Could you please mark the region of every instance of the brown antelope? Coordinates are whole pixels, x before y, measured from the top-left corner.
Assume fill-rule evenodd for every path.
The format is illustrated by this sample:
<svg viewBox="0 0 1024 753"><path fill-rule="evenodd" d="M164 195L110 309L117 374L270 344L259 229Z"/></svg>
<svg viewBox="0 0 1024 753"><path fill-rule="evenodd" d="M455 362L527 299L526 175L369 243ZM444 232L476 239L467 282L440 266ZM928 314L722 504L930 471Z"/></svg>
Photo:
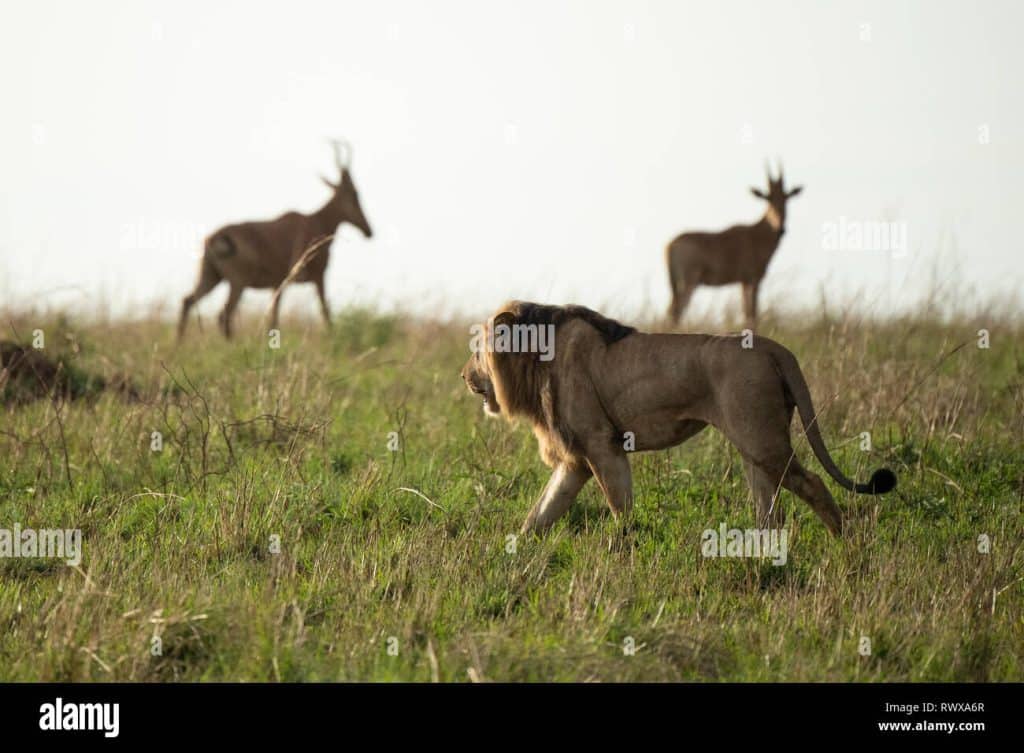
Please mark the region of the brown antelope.
<svg viewBox="0 0 1024 753"><path fill-rule="evenodd" d="M689 232L678 236L667 247L666 253L672 296L668 312L669 322L678 323L698 285L718 286L738 282L742 284L744 313L747 325L751 330L756 326L758 290L769 263L785 231L786 201L802 191L802 185L786 192L780 164L777 179L773 179L767 164L768 194L756 188L750 188L754 195L768 202L768 207L763 217L756 223L748 225L736 225L719 232Z"/></svg>
<svg viewBox="0 0 1024 753"><path fill-rule="evenodd" d="M230 338L232 315L245 288L276 288L284 282L295 265L311 245L319 243L318 249L307 258L305 265L291 278L298 282L311 282L315 284L325 322L330 327L330 313L325 295L324 278L329 258L330 239L341 222L348 222L360 229L366 238L372 237L372 231L360 205L358 194L350 172L351 149L346 146L344 161L340 142L332 142L336 165L341 176L338 184L321 177L334 193L318 211L308 215L292 211L272 220L248 222L223 227L206 238L199 278L195 288L183 301L178 330L179 339L183 336L191 307L225 279L230 287L227 301L218 318L219 325L225 336ZM277 328L280 295L272 303L271 328Z"/></svg>

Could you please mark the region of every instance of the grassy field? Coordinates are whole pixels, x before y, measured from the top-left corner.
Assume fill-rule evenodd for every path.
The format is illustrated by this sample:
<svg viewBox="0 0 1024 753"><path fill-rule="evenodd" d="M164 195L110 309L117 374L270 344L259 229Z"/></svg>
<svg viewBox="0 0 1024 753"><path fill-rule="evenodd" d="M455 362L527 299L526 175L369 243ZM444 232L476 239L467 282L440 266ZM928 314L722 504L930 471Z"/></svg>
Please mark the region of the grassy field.
<svg viewBox="0 0 1024 753"><path fill-rule="evenodd" d="M0 680L289 681L563 681L975 681L1024 680L1024 327L1000 316L942 323L932 316L879 323L814 315L769 324L763 332L794 350L807 374L827 441L841 466L858 477L883 464L897 471L901 485L883 498L844 493L824 475L801 438L796 447L806 466L825 477L847 519L847 536L835 541L805 504L785 493L790 552L784 567L754 559L702 558L700 533L709 528L754 526L753 512L738 455L714 429L669 452L634 456L636 515L628 532L614 525L593 483L548 537L511 540L548 477L528 428L486 419L457 376L468 353L468 322L432 322L351 309L339 315L330 334L314 321L286 321L279 350L255 336L256 321L241 321L237 342L192 329L184 347L175 349L171 325L157 321L79 321L7 311L4 337L44 330L47 354L108 379L128 373L142 395L138 402L108 392L89 399L0 407L0 527L80 528L85 555L77 568L52 559L0 559ZM977 347L980 328L989 330L991 348ZM152 432L161 432L162 451L152 451ZM863 451L860 433L870 431L872 448Z"/></svg>

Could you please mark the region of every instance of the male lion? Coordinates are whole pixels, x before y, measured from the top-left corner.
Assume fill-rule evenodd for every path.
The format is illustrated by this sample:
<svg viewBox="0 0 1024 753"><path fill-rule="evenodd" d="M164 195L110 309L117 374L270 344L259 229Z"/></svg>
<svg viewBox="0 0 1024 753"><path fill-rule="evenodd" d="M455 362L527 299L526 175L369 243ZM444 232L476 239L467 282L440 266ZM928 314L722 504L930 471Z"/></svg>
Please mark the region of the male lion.
<svg viewBox="0 0 1024 753"><path fill-rule="evenodd" d="M842 533L842 515L821 478L801 466L792 450L789 430L794 408L798 409L809 443L822 466L840 486L859 493L882 494L894 488L897 477L888 469L877 470L866 484L852 482L836 467L821 437L809 391L795 356L768 338L754 337L746 344L740 336L641 333L582 306L551 306L513 300L480 327L483 339L460 373L470 391L483 397L486 413L531 421L542 458L554 471L541 496L523 524L522 533L545 530L561 517L590 477L595 476L615 517L629 513L634 498L627 449L656 450L678 445L711 424L720 430L741 452L760 526L781 527L785 517L775 498L783 486L806 501L834 536ZM534 336L541 327L554 334L553 351L540 355L508 346Z"/></svg>

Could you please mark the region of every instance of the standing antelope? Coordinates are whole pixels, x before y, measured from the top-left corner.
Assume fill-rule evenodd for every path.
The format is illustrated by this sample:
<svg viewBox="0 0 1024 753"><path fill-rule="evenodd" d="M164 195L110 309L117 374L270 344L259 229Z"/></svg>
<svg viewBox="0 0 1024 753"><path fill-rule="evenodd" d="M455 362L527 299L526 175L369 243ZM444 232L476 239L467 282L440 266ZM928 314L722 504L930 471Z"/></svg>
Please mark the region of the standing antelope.
<svg viewBox="0 0 1024 753"><path fill-rule="evenodd" d="M321 178L334 192L325 205L310 215L290 211L273 220L249 222L225 226L206 238L198 282L194 290L183 299L178 331L179 339L183 336L191 307L225 279L230 285L228 299L218 318L219 326L226 337L230 338L232 315L245 288L275 288L282 284L307 249L319 241L319 246L293 278L297 282L315 283L325 323L330 327L330 314L325 295L324 278L329 258L330 239L340 223L348 222L360 229L366 238L372 237L372 231L360 205L358 194L350 173L351 149L345 146L346 159L342 160L342 143L331 142L340 179L337 183ZM280 296L274 296L271 327L277 328Z"/></svg>
<svg viewBox="0 0 1024 753"><path fill-rule="evenodd" d="M692 232L679 235L667 247L666 253L672 296L667 316L672 323L677 323L685 310L697 285L718 286L738 282L742 284L744 313L748 328L752 329L756 326L758 289L767 267L785 231L786 201L802 191L802 185L786 192L780 164L777 179L773 179L767 164L768 194L756 188L750 188L754 195L768 202L768 207L764 215L757 223L749 225L736 225L719 232Z"/></svg>

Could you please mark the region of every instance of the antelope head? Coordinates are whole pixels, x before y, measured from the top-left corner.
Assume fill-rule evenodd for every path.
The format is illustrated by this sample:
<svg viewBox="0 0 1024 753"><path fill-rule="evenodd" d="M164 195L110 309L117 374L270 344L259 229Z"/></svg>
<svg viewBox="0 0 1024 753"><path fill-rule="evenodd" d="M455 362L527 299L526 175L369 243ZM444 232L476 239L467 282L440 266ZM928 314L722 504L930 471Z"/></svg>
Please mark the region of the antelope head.
<svg viewBox="0 0 1024 753"><path fill-rule="evenodd" d="M328 187L332 189L333 195L328 203L333 215L337 217L339 222L348 222L360 230L366 238L372 237L373 233L360 204L358 193L351 175L350 168L352 151L347 142L332 141L335 163L340 175L339 181L336 183L323 176L320 177Z"/></svg>
<svg viewBox="0 0 1024 753"><path fill-rule="evenodd" d="M787 201L801 192L803 187L799 186L787 191L785 187L781 162L779 165L777 178L772 177L770 167L766 162L765 166L768 189L766 193L757 188L750 188L753 195L768 202L769 206L766 215L767 221L780 236L785 232L786 206Z"/></svg>

